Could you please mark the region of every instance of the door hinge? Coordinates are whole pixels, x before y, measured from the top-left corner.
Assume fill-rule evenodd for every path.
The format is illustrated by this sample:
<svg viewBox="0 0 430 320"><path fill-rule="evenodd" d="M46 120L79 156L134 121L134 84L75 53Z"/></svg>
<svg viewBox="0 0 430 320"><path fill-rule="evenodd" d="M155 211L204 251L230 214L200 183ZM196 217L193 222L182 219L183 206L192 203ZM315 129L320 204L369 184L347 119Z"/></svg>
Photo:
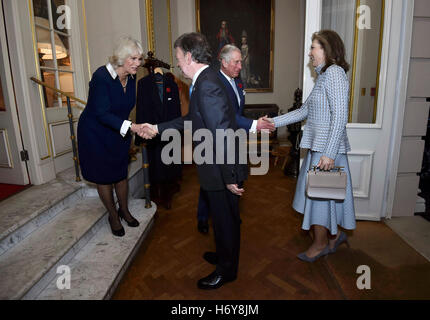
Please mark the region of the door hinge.
<svg viewBox="0 0 430 320"><path fill-rule="evenodd" d="M29 161L29 158L28 151L24 149L24 151L23 149L20 153L21 157L21 161Z"/></svg>

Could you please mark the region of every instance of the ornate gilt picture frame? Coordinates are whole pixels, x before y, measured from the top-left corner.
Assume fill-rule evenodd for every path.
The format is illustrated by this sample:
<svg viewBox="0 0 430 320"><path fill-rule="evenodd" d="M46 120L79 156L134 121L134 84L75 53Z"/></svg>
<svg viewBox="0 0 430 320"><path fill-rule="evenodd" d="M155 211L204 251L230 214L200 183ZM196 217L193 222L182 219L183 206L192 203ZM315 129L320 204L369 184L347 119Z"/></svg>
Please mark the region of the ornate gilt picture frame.
<svg viewBox="0 0 430 320"><path fill-rule="evenodd" d="M211 46L215 64L218 63L217 59L220 49L226 44L235 44L242 52L242 68L240 76L245 86L247 92L273 92L274 18L274 0L196 0L196 15L197 31L203 33L207 38Z"/></svg>

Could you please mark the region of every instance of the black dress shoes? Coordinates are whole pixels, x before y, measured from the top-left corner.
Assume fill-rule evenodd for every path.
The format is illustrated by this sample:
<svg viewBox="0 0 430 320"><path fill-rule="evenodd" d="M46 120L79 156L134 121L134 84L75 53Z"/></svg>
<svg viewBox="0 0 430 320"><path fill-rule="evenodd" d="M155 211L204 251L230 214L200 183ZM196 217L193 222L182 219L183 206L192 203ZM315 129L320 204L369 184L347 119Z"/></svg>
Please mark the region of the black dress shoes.
<svg viewBox="0 0 430 320"><path fill-rule="evenodd" d="M213 265L216 265L218 262L218 257L216 253L214 252L205 252L203 256L204 259L209 263Z"/></svg>
<svg viewBox="0 0 430 320"><path fill-rule="evenodd" d="M125 235L125 231L123 227L122 228L122 224L120 229L114 229L111 222L110 215L108 218L109 223L111 228L112 234L118 237L121 237ZM121 222L120 223L121 225Z"/></svg>
<svg viewBox="0 0 430 320"><path fill-rule="evenodd" d="M236 277L226 277L217 273L215 270L214 272L209 275L206 277L199 280L197 284L198 288L206 290L215 289L219 288L226 283L236 280Z"/></svg>
<svg viewBox="0 0 430 320"><path fill-rule="evenodd" d="M198 231L203 234L207 234L209 230L208 220L199 220L198 223Z"/></svg>
<svg viewBox="0 0 430 320"><path fill-rule="evenodd" d="M139 226L139 222L133 217L132 217L130 213L131 221L127 221L125 218L124 214L121 209L118 209L118 216L125 221L129 225L127 226L133 227L137 227Z"/></svg>

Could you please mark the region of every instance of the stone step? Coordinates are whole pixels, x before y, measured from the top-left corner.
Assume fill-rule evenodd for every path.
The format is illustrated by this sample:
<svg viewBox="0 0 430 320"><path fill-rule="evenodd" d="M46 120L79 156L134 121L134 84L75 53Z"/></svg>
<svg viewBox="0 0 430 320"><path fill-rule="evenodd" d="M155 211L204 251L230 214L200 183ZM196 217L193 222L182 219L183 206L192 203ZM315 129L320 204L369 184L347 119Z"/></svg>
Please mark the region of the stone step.
<svg viewBox="0 0 430 320"><path fill-rule="evenodd" d="M16 245L40 227L47 223L59 213L85 198L94 197L99 198L95 184L83 180L79 182L75 181L76 177L74 168L69 168L58 174L56 179L41 185L33 186L23 191L0 202L0 256ZM137 161L133 161L129 167L128 179L130 195L136 197L140 197L143 193L143 172L141 169L141 154L137 154Z"/></svg>
<svg viewBox="0 0 430 320"><path fill-rule="evenodd" d="M56 266L68 262L92 237L98 230L102 224L102 218L107 212L98 198L83 198L76 204L58 214L48 222L33 232L13 247L0 256L0 299L20 299L25 295L32 296L46 286L51 277L55 276Z"/></svg>
<svg viewBox="0 0 430 320"><path fill-rule="evenodd" d="M68 182L61 177L57 178L45 184L31 187L15 195L0 202L0 256L24 239L40 227L47 223L59 213L73 205L82 199L84 195L85 185L73 182Z"/></svg>
<svg viewBox="0 0 430 320"><path fill-rule="evenodd" d="M113 294L118 284L140 246L147 235L153 224L154 217L157 207L152 201L152 208L145 209L145 200L133 199L129 199L129 209L132 214L140 223L139 227L135 228L128 227L124 221L125 237L116 237L112 235L109 224L106 219L95 235L69 262L64 264L70 271L70 288L58 289L57 282L66 286L67 281L61 282L66 278L66 274L62 269L60 273L55 275L49 284L36 298L40 300L94 300L109 299ZM25 297L26 300L35 297Z"/></svg>
<svg viewBox="0 0 430 320"><path fill-rule="evenodd" d="M73 167L58 174L56 179L42 185L31 187L18 194L0 202L0 299L34 299L39 296L44 297L40 294L58 276L57 271L59 266L69 264L76 255L81 253L91 239L99 232L100 228L104 228L108 236L113 237L107 219L107 213L98 196L96 185L85 181L76 182ZM156 205L152 202L153 208L144 209L145 200L129 200L135 205L129 209L134 216L142 218L141 226L129 232L125 222L125 228L129 234L119 239L127 254L120 264L116 265L112 275L114 279L109 285L109 292L105 293L104 297L110 296L121 278L135 252L145 237L156 211ZM130 164L128 176L130 196L140 197L143 191L143 174L139 160ZM79 274L83 277L90 277L85 267L79 267ZM149 222L145 220L147 216L151 216ZM142 234L134 234L140 230ZM131 233L136 235L130 238ZM90 267L88 272L93 272Z"/></svg>

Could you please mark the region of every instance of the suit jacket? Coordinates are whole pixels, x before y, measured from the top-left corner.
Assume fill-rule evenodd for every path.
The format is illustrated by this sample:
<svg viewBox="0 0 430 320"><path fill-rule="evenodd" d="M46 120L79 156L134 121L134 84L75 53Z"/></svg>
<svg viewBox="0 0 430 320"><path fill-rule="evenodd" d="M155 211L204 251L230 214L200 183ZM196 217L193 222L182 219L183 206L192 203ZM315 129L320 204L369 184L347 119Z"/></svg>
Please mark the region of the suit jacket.
<svg viewBox="0 0 430 320"><path fill-rule="evenodd" d="M136 123L158 123L172 120L181 116L181 111L178 87L173 79L166 73L162 78L163 86L162 101L160 97L159 89L155 81L156 76L151 74L139 80L138 87L136 105ZM161 141L160 136L157 136L150 140L145 140L135 134L135 144L140 145L144 140L146 143L146 148L148 153L149 171L150 183L163 183L170 182L177 179L181 176L181 165L175 164L166 165L162 162L161 155L163 147L170 142L165 141Z"/></svg>
<svg viewBox="0 0 430 320"><path fill-rule="evenodd" d="M160 98L158 88L155 82L155 76L151 74L138 81L136 108L136 123L159 123L169 121L177 118L181 116L181 110L178 87L172 78L167 75L163 75L163 102ZM148 146L156 143L160 141L160 137L156 137L151 140L146 140ZM143 139L136 134L135 139L136 146L142 143Z"/></svg>
<svg viewBox="0 0 430 320"><path fill-rule="evenodd" d="M273 118L276 128L307 119L300 145L300 147L323 153L324 156L335 159L337 154L345 154L351 150L347 135L346 126L348 122L349 108L349 81L343 69L337 65L332 65L322 74L323 63L314 69L318 75L314 88L305 102L302 107L286 114Z"/></svg>
<svg viewBox="0 0 430 320"><path fill-rule="evenodd" d="M245 102L245 98L244 93L243 84L240 79L236 78L235 82L240 99L240 105L236 95L231 85L224 75L219 70L218 75L219 77L224 84L227 90L229 96L236 111L236 121L239 128L243 128L248 132L252 126L253 120L243 116L243 111Z"/></svg>
<svg viewBox="0 0 430 320"><path fill-rule="evenodd" d="M204 190L211 191L225 190L225 184L231 184L240 183L246 179L248 170L247 165L239 164L238 144L236 144L234 152L236 160L234 164L228 164L226 160L223 164L216 164L216 129L230 129L237 130L237 126L235 118L235 109L230 100L225 86L221 81L216 71L209 67L202 72L197 79L194 85L190 100L190 105L189 112L186 116L164 123L158 124L158 129L160 133L167 129L174 128L172 129L183 130L184 126L184 121L192 121L192 126L193 134L196 130L204 128L210 130L214 139L213 152L213 164L197 164L200 184ZM225 139L223 143L225 158L227 155L227 143ZM193 142L196 147L200 143Z"/></svg>

